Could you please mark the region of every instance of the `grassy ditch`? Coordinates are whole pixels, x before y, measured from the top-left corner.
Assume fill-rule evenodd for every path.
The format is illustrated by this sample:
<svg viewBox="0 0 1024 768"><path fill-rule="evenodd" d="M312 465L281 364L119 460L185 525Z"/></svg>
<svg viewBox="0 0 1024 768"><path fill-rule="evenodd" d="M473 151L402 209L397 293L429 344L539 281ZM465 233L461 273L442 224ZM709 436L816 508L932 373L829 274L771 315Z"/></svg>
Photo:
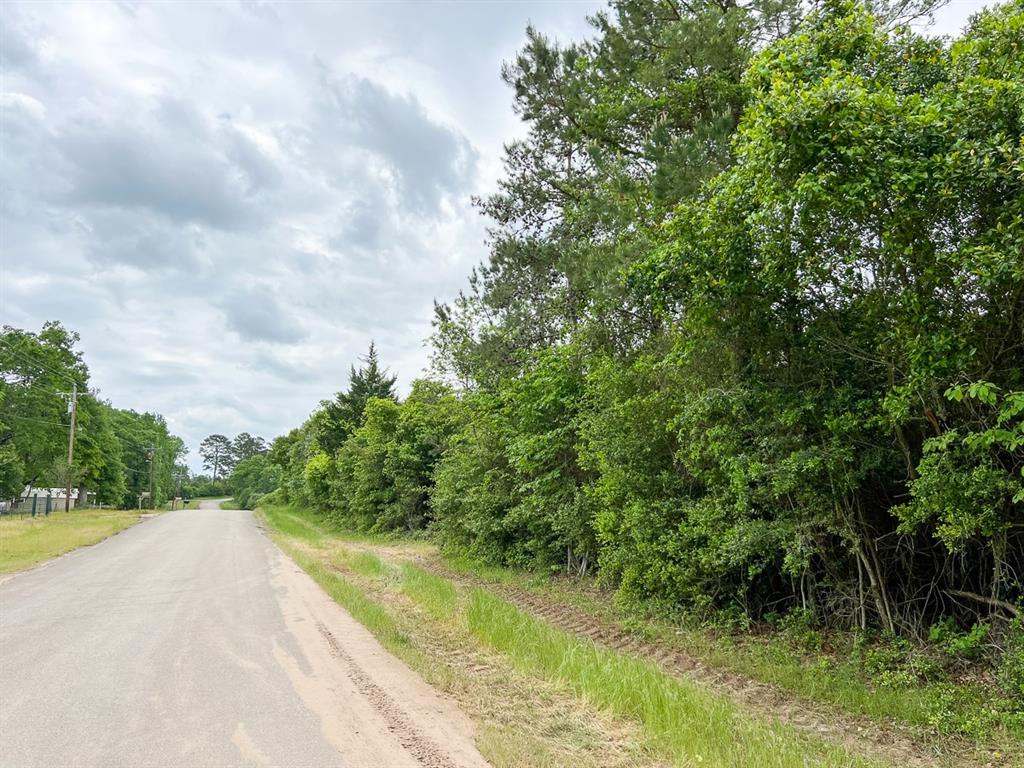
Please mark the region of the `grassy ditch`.
<svg viewBox="0 0 1024 768"><path fill-rule="evenodd" d="M55 512L47 516L28 517L6 516L0 519L0 575L26 569L80 547L98 542L136 523L140 518L139 512L134 510L94 510L87 509Z"/></svg>
<svg viewBox="0 0 1024 768"><path fill-rule="evenodd" d="M1024 765L1024 706L995 683L1001 671L963 663L942 653L941 649L922 647L897 639L846 633L823 633L803 623L784 617L772 627L743 628L722 620L703 623L648 606L622 605L609 592L595 588L594 583L480 565L463 559L447 559L442 565L460 578L503 593L527 594L546 604L565 607L604 626L613 627L647 645L672 649L726 674L770 684L799 698L891 728L910 730L918 741L929 743L937 753L974 751L982 763Z"/></svg>
<svg viewBox="0 0 1024 768"><path fill-rule="evenodd" d="M772 766L783 768L813 766L864 766L884 764L855 754L845 748L771 720L754 717L736 707L726 698L688 681L667 674L654 663L612 650L548 625L485 589L464 587L409 563L390 563L368 551L348 547L309 519L282 509L265 510L266 519L287 551L328 593L402 658L414 657L414 668L429 667L434 660L429 658L425 636L446 628L475 650L482 651L515 674L547 687L626 726L637 742L625 748L633 765ZM404 600L415 606L418 619L403 629L397 616ZM492 745L489 757L503 750Z"/></svg>

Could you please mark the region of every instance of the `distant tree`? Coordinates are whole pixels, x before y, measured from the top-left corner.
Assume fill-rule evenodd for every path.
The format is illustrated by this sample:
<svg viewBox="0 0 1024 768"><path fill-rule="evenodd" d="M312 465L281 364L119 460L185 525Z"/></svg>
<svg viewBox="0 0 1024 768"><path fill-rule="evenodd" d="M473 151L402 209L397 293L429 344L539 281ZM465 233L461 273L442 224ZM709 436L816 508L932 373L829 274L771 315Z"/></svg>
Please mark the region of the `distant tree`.
<svg viewBox="0 0 1024 768"><path fill-rule="evenodd" d="M0 330L0 498L10 498L27 486L65 486L69 481L79 489L80 499L89 491L95 492L98 502L133 505L139 493L150 490L150 450L152 455L154 497L165 498L170 489L170 467L185 451L182 441L168 432L165 420L157 414L118 410L89 390L89 371L76 347L80 337L56 322L46 322L38 333L6 326ZM78 391L73 463L67 463L70 391Z"/></svg>
<svg viewBox="0 0 1024 768"><path fill-rule="evenodd" d="M260 497L277 489L281 481L282 472L280 467L272 463L264 453L258 453L239 461L228 480L228 487L235 501L244 509L251 509Z"/></svg>
<svg viewBox="0 0 1024 768"><path fill-rule="evenodd" d="M266 442L262 437L254 436L247 432L243 432L236 436L232 444L232 457L236 463L257 455L263 454L268 451L268 446Z"/></svg>
<svg viewBox="0 0 1024 768"><path fill-rule="evenodd" d="M233 465L233 444L231 440L222 434L211 434L200 443L199 452L204 468L211 471L213 480L217 480L227 473Z"/></svg>
<svg viewBox="0 0 1024 768"><path fill-rule="evenodd" d="M374 343L371 342L367 355L361 358L364 365L357 370L353 365L350 370L350 380L348 390L337 394L333 401L324 401L316 419L316 433L321 448L330 455L335 453L352 433L361 426L367 402L372 398L397 400L394 388L397 377L381 366Z"/></svg>

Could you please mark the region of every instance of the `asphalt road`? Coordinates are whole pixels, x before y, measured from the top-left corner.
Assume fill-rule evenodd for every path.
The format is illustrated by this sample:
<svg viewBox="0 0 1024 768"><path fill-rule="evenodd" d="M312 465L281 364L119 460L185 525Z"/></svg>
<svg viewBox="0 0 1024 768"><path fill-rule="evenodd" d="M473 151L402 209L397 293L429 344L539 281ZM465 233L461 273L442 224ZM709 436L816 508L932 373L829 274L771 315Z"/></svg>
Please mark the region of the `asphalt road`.
<svg viewBox="0 0 1024 768"><path fill-rule="evenodd" d="M249 512L207 509L164 513L94 546L80 550L0 583L0 765L4 768L40 767L223 768L258 765L310 768L334 766L485 766L472 745L472 728L459 712L386 652L270 542Z"/></svg>

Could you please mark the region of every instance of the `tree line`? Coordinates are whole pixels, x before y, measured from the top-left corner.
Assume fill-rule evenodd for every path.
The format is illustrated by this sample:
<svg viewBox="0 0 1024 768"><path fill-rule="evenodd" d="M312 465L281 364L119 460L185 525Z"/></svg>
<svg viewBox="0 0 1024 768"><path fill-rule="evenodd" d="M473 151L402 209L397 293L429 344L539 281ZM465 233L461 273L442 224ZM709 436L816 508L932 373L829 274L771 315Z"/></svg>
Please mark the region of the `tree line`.
<svg viewBox="0 0 1024 768"><path fill-rule="evenodd" d="M169 432L165 419L158 414L116 408L90 388L89 371L76 347L80 337L56 322L47 322L38 334L4 325L0 333L0 500L17 499L26 488L46 487L77 488L82 503L91 491L98 503L123 507L136 506L142 495L154 491L146 506L159 505L174 495L176 483L186 468L180 463L187 451L182 440ZM71 393L77 388L73 460L68 462Z"/></svg>
<svg viewBox="0 0 1024 768"><path fill-rule="evenodd" d="M528 134L506 146L504 178L480 207L491 222L489 255L454 302L434 309L434 370L400 402L372 347L345 390L316 410L303 425L273 442L262 466L281 482L275 500L312 505L349 526L372 531L431 529L445 547L491 563L593 572L626 597L696 610L730 610L752 618L796 608L820 624L920 636L938 619L1003 621L1020 615L1024 554L1024 6L1017 0L984 10L955 41L918 34L903 23L930 3L827 1L810 10L797 1L617 0L593 18L591 39L562 45L531 28L523 51L502 70Z"/></svg>
<svg viewBox="0 0 1024 768"><path fill-rule="evenodd" d="M243 431L233 438L218 433L207 436L200 444L199 451L204 467L210 474L193 476L185 486L188 493L195 496L215 496L230 494L241 508L250 509L257 498L275 489L280 481L280 475L273 466L268 466L265 455L269 448L264 438Z"/></svg>
<svg viewBox="0 0 1024 768"><path fill-rule="evenodd" d="M203 467L211 473L211 479L215 482L225 478L232 473L238 463L268 450L268 446L264 438L243 431L232 439L220 434L209 435L199 444L199 454L203 461Z"/></svg>

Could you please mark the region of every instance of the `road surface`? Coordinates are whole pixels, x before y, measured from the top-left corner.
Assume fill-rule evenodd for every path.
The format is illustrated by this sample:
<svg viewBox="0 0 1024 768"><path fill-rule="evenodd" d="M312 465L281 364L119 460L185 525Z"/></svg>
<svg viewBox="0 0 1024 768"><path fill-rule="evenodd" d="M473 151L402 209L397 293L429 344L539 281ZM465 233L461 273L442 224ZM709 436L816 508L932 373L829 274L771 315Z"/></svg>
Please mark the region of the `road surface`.
<svg viewBox="0 0 1024 768"><path fill-rule="evenodd" d="M370 767L393 768L474 768L487 766L473 746L471 724L458 710L386 651L264 536L251 512L208 509L165 512L98 544L79 550L0 583L0 767L5 768L177 768L271 766L286 768Z"/></svg>

